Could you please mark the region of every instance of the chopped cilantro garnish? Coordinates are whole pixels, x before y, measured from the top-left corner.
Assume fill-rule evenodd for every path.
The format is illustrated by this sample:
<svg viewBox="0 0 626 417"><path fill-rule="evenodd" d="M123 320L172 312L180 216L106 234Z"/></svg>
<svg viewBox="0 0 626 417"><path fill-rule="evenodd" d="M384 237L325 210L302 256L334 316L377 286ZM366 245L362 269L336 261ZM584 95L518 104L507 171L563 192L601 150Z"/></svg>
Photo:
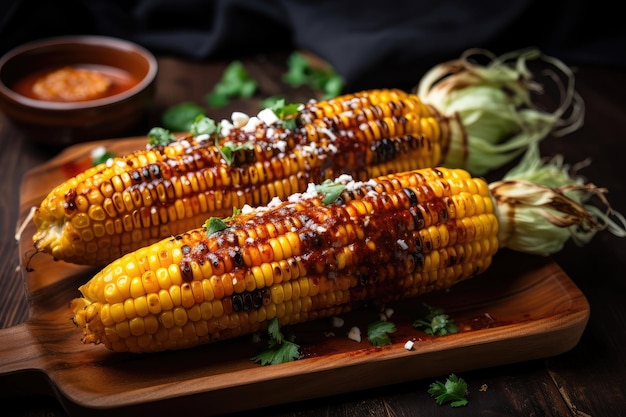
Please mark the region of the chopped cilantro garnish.
<svg viewBox="0 0 626 417"><path fill-rule="evenodd" d="M253 362L263 365L271 365L293 361L299 358L300 354L299 350L300 346L294 343L295 337L293 334L284 335L281 331L277 318L273 318L268 324L268 333L270 337L268 344L268 348L264 351L252 358Z"/></svg>
<svg viewBox="0 0 626 417"><path fill-rule="evenodd" d="M228 104L231 98L238 97L249 98L257 91L258 84L255 80L251 78L241 61L236 60L229 65L224 72L220 81L216 84L211 92L205 98L209 106L214 107L223 107Z"/></svg>
<svg viewBox="0 0 626 417"><path fill-rule="evenodd" d="M176 141L175 136L168 130L164 128L160 127L154 127L149 131L148 135L148 144L151 146L164 146Z"/></svg>
<svg viewBox="0 0 626 417"><path fill-rule="evenodd" d="M391 344L391 340L388 334L396 332L396 327L392 322L379 320L369 324L367 329L368 339L374 346L382 346Z"/></svg>
<svg viewBox="0 0 626 417"><path fill-rule="evenodd" d="M422 303L423 310L418 319L414 321L413 326L416 328L422 329L427 335L441 336L458 332L458 328L450 317L440 308L435 308Z"/></svg>
<svg viewBox="0 0 626 417"><path fill-rule="evenodd" d="M211 135L217 132L217 125L213 119L207 117L202 114L198 114L195 118L192 124L190 125L189 130L192 135L197 136L202 134L206 134Z"/></svg>
<svg viewBox="0 0 626 417"><path fill-rule="evenodd" d="M437 381L431 384L428 393L434 398L435 398L438 405L442 405L449 402L452 407L458 407L468 405L468 400L466 399L467 391L467 383L462 378L458 378L455 374L451 374L446 380L445 383Z"/></svg>
<svg viewBox="0 0 626 417"><path fill-rule="evenodd" d="M236 151L247 149L253 149L253 144L250 142L241 143L237 144L231 142L227 142L222 146L218 148L221 154L227 165L231 165L234 160L234 155ZM216 146L217 144L217 138L216 140Z"/></svg>
<svg viewBox="0 0 626 417"><path fill-rule="evenodd" d="M194 103L186 102L168 108L164 113L162 117L162 121L164 126L172 131L189 131L192 125L198 116L204 115L204 111L203 108Z"/></svg>
<svg viewBox="0 0 626 417"><path fill-rule="evenodd" d="M216 217L211 217L206 221L204 226L207 231L207 234L210 235L217 232L225 229L228 227L225 222L221 219Z"/></svg>
<svg viewBox="0 0 626 417"><path fill-rule="evenodd" d="M308 59L301 53L296 51L290 55L287 62L288 70L283 76L283 81L295 87L303 86L307 86L317 91L321 91L323 100L335 97L339 95L343 87L343 80L331 66L317 67L313 67Z"/></svg>
<svg viewBox="0 0 626 417"><path fill-rule="evenodd" d="M322 203L326 205L330 204L336 201L345 188L345 184L337 183L331 180L326 180L320 184L316 185L315 188L318 193L324 194L323 198Z"/></svg>
<svg viewBox="0 0 626 417"><path fill-rule="evenodd" d="M215 217L211 217L205 221L205 225L204 226L207 231L207 234L210 235L225 229L228 227L227 222L231 221L234 217L240 214L241 210L237 207L233 207L233 214L230 216L222 219Z"/></svg>
<svg viewBox="0 0 626 417"><path fill-rule="evenodd" d="M279 96L271 96L264 99L259 103L259 107L261 110L267 108L272 108L278 101L283 100L284 102L284 98Z"/></svg>
<svg viewBox="0 0 626 417"><path fill-rule="evenodd" d="M285 127L289 129L294 129L296 126L296 122L298 114L298 109L301 105L297 103L293 103L287 104L284 99L277 99L270 108L282 122Z"/></svg>

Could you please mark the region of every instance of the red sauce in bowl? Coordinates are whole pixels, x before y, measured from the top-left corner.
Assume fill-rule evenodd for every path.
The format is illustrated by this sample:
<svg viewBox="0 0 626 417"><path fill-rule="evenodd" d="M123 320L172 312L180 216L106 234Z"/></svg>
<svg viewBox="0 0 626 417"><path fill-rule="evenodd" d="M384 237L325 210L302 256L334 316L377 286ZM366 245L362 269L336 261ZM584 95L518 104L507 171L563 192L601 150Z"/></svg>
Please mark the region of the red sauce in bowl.
<svg viewBox="0 0 626 417"><path fill-rule="evenodd" d="M103 65L72 65L59 68L46 69L33 72L16 80L11 88L16 92L28 98L46 101L69 102L94 100L119 94L130 89L140 81L127 71L121 69Z"/></svg>

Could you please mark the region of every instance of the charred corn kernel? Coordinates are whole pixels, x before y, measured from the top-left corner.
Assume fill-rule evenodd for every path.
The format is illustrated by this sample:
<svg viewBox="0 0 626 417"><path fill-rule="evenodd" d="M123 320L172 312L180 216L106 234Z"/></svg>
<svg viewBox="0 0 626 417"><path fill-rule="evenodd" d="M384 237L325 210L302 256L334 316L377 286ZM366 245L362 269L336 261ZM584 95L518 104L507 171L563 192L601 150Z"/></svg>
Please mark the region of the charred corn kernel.
<svg viewBox="0 0 626 417"><path fill-rule="evenodd" d="M192 229L131 253L105 267L80 289L84 297L73 300L74 322L83 329L85 342L102 343L110 349L142 352L184 348L234 337L266 328L268 321L276 317L281 324L293 324L347 311L360 304L383 304L400 298L448 288L485 270L498 248L498 221L484 180L470 177L459 171L437 168L384 176L364 182L347 181L339 199L328 204L322 203L323 195L309 192L291 196L288 200L236 214L226 221L227 228L210 234L203 228ZM167 268L150 269L149 256L169 252L168 258L174 260Z"/></svg>
<svg viewBox="0 0 626 417"><path fill-rule="evenodd" d="M33 238L37 249L67 262L97 265L107 264L124 254L202 225L209 216L224 217L246 204L253 206L268 204L275 196L284 199L289 195L305 191L309 183L348 174L360 180L439 164L450 139L450 128L444 125L458 121L441 117L431 106L424 105L416 95L397 90L371 90L342 96L326 101L310 101L301 107L296 128L287 128L281 123L270 125L262 123L252 133L237 127L222 133L218 143L188 134L182 135L173 143L137 151L89 169L59 185L42 201L34 217L37 231ZM267 242L272 251L262 250L259 255L281 257L280 249L287 250L284 231L268 229L264 233L283 240ZM253 143L251 150L235 151L232 162L225 161L220 148L227 142L235 144ZM157 258L152 258L149 264L152 270Z"/></svg>

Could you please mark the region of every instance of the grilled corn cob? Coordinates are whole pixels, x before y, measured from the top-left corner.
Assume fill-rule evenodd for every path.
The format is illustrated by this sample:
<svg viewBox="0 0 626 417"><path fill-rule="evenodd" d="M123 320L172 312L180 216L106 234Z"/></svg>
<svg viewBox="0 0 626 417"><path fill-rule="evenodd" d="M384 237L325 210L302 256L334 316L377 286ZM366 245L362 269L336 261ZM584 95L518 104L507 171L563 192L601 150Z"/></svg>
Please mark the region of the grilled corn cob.
<svg viewBox="0 0 626 417"><path fill-rule="evenodd" d="M461 169L432 168L381 177L363 182L341 176L325 188L308 187L307 192L294 194L284 201L273 200L269 205L254 208L248 207L223 222L221 229L197 228L128 254L108 265L80 288L83 297L72 300L73 321L84 331L84 343L101 343L113 351L145 352L180 349L231 338L265 329L271 319L277 318L280 325L288 325L344 313L363 304L374 305L448 288L487 269L499 247L509 245L518 250L543 251L548 240L557 242L547 252L558 250L567 236L538 236L537 228L529 231L531 240L520 244L521 231L516 231L516 213L545 229L570 229L569 233L590 235L603 227L579 202L564 195L562 190L508 179L491 185ZM599 192L592 186L567 184L566 192ZM626 235L625 229L612 225L616 234ZM500 208L506 208L504 215L499 217Z"/></svg>
<svg viewBox="0 0 626 417"><path fill-rule="evenodd" d="M55 188L38 207L33 217L37 230L33 238L36 250L50 254L57 259L79 264L103 265L133 250L201 225L207 217L229 215L234 207L265 204L275 197L284 198L293 193L303 192L309 184L347 174L358 180L443 164L451 154L453 165L463 164L469 152L473 160L479 153L468 151L468 140L476 141L474 130L466 131L458 108L450 110L435 97L436 88L429 88L425 95L437 105L426 104L416 95L397 90L375 90L346 95L325 101L311 101L300 108L293 128L267 109L254 118L237 113L232 121L223 121L217 134L186 134L170 144L151 147L91 168ZM516 86L506 104L501 92L490 106L504 115L504 125L490 131L496 142L505 139L515 131L520 131L499 157L489 156L483 159L503 163L516 155L510 151L521 143L520 138L532 123L522 116L522 126L514 123L510 110L528 102L522 82L509 71L507 81L498 80L496 90L507 90L509 81ZM527 139L534 141L546 135L559 118L542 112L543 117ZM447 116L442 116L437 109L438 105L446 108ZM468 112L468 118L476 124L475 114ZM525 108L522 115L537 114ZM488 81L474 77L474 84ZM480 149L490 148L480 141ZM460 102L468 102L465 95Z"/></svg>
<svg viewBox="0 0 626 417"><path fill-rule="evenodd" d="M253 209L249 208L229 220L226 229L209 234L205 228L195 229L126 255L110 264L80 289L84 297L73 301L74 320L85 332L85 342L103 343L112 350L138 352L185 348L261 330L274 316L283 325L344 313L360 302L383 302L449 287L486 269L498 247L498 224L487 185L483 180L471 178L466 172L441 168L407 173L365 182L349 182L338 200L329 204L323 204L324 195L312 190L290 196L288 200Z"/></svg>

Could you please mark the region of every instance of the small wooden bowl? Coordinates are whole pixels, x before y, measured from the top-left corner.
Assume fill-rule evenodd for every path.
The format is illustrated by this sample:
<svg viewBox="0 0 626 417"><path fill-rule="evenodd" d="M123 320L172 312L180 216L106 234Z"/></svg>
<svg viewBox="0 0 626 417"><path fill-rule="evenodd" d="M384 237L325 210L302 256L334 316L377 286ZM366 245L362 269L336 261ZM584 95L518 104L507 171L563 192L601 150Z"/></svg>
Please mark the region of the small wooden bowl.
<svg viewBox="0 0 626 417"><path fill-rule="evenodd" d="M155 81L158 70L156 58L146 49L129 41L115 38L98 36L68 36L41 40L22 45L6 53L0 60L0 109L33 142L52 147L65 147L72 144L98 139L113 138L126 135L146 116L155 93ZM35 84L42 81L46 76L64 68L94 71L101 78L106 77L108 87L104 93L80 99L38 96L33 88Z"/></svg>

